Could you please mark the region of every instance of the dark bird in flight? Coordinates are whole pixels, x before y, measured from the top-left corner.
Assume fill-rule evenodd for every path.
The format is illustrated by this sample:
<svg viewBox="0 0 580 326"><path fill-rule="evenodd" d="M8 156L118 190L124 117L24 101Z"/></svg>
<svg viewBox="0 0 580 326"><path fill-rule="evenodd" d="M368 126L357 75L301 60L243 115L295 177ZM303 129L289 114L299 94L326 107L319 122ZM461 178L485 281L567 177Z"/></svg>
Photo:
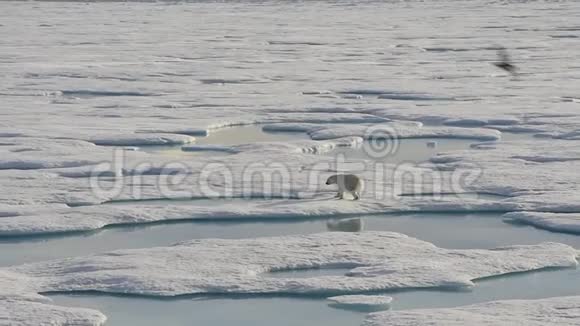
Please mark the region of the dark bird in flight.
<svg viewBox="0 0 580 326"><path fill-rule="evenodd" d="M506 49L501 47L498 51L499 62L492 63L499 68L504 70L512 74L515 74L517 69L515 65L511 63L511 61Z"/></svg>

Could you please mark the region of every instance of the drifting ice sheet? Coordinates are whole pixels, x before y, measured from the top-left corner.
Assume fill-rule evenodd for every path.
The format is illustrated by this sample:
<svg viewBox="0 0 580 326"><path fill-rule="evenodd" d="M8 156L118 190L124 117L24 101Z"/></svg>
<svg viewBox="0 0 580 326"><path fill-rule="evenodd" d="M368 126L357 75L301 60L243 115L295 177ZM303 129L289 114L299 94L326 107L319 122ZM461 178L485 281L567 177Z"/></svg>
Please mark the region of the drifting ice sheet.
<svg viewBox="0 0 580 326"><path fill-rule="evenodd" d="M473 279L553 267L576 267L576 250L566 245L551 243L529 246L513 246L490 250L454 250L439 248L429 243L395 233L385 232L370 232L356 233L328 232L310 235L235 240L213 239L195 240L168 247L116 251L99 255L28 264L4 269L8 273L29 278L28 286L36 292L57 291L81 291L92 290L106 292L161 296L210 293L214 294L233 293L276 293L322 295L411 288L439 288L458 289L474 287ZM343 276L322 276L306 278L272 278L269 273L279 271L334 268L352 269Z"/></svg>
<svg viewBox="0 0 580 326"><path fill-rule="evenodd" d="M79 326L96 326L103 325L107 318L101 313L95 310L79 308L63 307L32 301L24 301L4 300L0 299L0 325L21 326L66 326L70 325Z"/></svg>
<svg viewBox="0 0 580 326"><path fill-rule="evenodd" d="M518 300L498 301L479 304L455 308L437 309L422 309L402 311L394 311L375 313L371 314L363 324L363 326L385 326L389 325L406 326L422 325L443 326L458 326L469 325L480 326L489 325L510 326L514 325L531 326L552 326L579 325L578 315L580 314L580 296L573 297L561 297L536 300Z"/></svg>
<svg viewBox="0 0 580 326"><path fill-rule="evenodd" d="M536 212L513 212L504 215L507 221L511 220L533 225L533 226L551 231L557 232L576 233L576 234L580 233L580 213L558 213Z"/></svg>
<svg viewBox="0 0 580 326"><path fill-rule="evenodd" d="M192 294L219 294L266 293L315 295L346 294L370 291L416 288L436 288L459 289L472 287L474 279L553 267L576 267L576 250L566 245L551 243L529 246L514 246L488 250L451 250L439 248L429 243L395 233L383 232L343 233L330 232L303 236L291 236L236 240L211 239L190 241L167 247L132 250L122 250L98 255L27 264L0 269L0 315L11 325L37 325L40 317L57 325L85 325L98 325L106 319L96 311L52 306L48 300L36 293L55 291L60 292L93 291L153 296L172 296ZM325 275L302 278L274 278L269 273L282 271L327 268L339 268L352 269L344 275ZM345 297L336 299L343 304L364 303L369 310L369 298L357 297ZM374 310L377 303L376 298L371 300ZM381 298L383 307L389 299Z"/></svg>

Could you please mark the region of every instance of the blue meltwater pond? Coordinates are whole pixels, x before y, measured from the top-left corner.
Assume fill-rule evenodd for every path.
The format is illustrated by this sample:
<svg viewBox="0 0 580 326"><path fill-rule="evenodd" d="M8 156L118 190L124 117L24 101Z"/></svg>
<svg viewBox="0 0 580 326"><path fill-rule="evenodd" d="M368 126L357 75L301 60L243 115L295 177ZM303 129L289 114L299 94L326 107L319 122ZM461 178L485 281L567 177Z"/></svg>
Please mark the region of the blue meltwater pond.
<svg viewBox="0 0 580 326"><path fill-rule="evenodd" d="M195 140L194 144L199 145L211 145L228 146L260 142L275 142L292 141L310 139L308 135L304 133L282 132L267 132L262 130L262 126L258 125L248 125L244 126L239 126L227 127L211 131L205 136L195 136ZM218 151L183 151L180 146L142 146L137 149L147 152L152 152L166 156L177 157L186 157L202 155L218 155L226 155L226 153Z"/></svg>
<svg viewBox="0 0 580 326"><path fill-rule="evenodd" d="M331 230L332 219L297 220L256 220L235 222L231 221L184 221L144 225L109 227L100 231L39 237L6 238L0 240L0 266L6 266L44 260L85 255L120 249L141 248L170 245L177 242L205 238L226 238L230 239L314 233ZM549 232L532 227L505 223L498 214L446 214L407 214L377 215L360 217L361 231L389 231L402 233L434 244L440 247L461 249L478 248L492 248L500 246L520 244L535 244L546 241L565 243L580 249L580 237L574 235ZM214 200L212 204L219 205L220 200Z"/></svg>

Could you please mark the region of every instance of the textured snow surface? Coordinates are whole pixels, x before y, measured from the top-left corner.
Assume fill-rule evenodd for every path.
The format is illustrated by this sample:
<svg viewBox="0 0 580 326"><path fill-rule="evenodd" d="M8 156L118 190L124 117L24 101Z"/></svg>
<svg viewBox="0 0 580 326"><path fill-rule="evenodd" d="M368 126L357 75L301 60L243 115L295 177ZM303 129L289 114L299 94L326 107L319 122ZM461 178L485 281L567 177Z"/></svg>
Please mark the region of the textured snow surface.
<svg viewBox="0 0 580 326"><path fill-rule="evenodd" d="M51 304L51 300L36 293L36 289L31 278L4 270L0 270L0 325L34 326L37 325L74 325L85 326L102 325L106 319L104 315L97 311L79 308L60 307Z"/></svg>
<svg viewBox="0 0 580 326"><path fill-rule="evenodd" d="M139 151L124 151L124 165L119 167L106 163L115 157L115 150L82 141L59 140L54 142L30 138L30 146L38 146L39 150L7 151L3 164L16 164L19 170L0 170L1 199L0 214L0 234L15 234L92 230L109 224L149 222L159 220L198 218L291 217L379 213L401 211L437 211L441 212L482 211L529 211L571 213L580 211L578 192L579 174L575 173L580 156L578 140L543 140L476 143L470 150L442 153L431 159L431 164L394 166L387 163L375 164L370 161L345 161L338 166L336 158L312 154L327 153L339 147L360 148L362 137L346 137L324 141L295 141L284 143L268 142L228 146L197 148L222 150L234 154L220 157L202 156L177 162L172 157ZM358 174L366 181L362 201L352 202L331 200L333 188L324 185L325 178L336 171L346 171ZM201 206L192 201L189 208L171 205L143 206L137 200L165 198L169 195L165 189L170 189L169 198L213 198L232 197L249 199L241 206L224 201L223 205ZM505 198L480 199L451 196L438 199L426 197L398 196L402 193L433 193L432 177L438 178L439 191L493 194L509 196ZM247 179L248 170L274 175L281 170L288 172L287 179L275 182L268 189L256 178ZM214 171L228 171L232 178L211 180L205 189L201 186L204 168L218 163ZM94 192L91 183L96 175L105 182L120 183L123 187L117 192ZM430 176L403 182L393 177L393 173L403 170L415 175ZM20 145L1 146L11 149L27 149L28 138L17 138L12 141ZM471 177L459 190L453 181L458 172ZM134 204L119 208L102 203L119 200L136 200ZM182 175L185 181L173 186L172 175ZM93 207L68 207L89 204ZM195 146L183 150L197 150ZM269 197L274 201L260 201Z"/></svg>
<svg viewBox="0 0 580 326"><path fill-rule="evenodd" d="M359 137L346 137L325 141L298 141L283 143L264 142L220 147L234 154L224 157L198 157L177 162L171 157L150 153L125 151L124 165L119 167L106 163L85 166L25 171L12 170L0 171L0 184L5 191L1 195L5 203L0 209L0 235L21 235L97 229L112 224L141 223L168 220L191 219L213 219L254 217L265 218L312 218L331 215L371 214L401 211L465 211L470 210L493 211L509 211L518 206L511 201L502 199L490 200L449 196L441 199L408 196L398 197L402 192L419 190L428 193L433 189L431 177L425 177L407 185L392 176L397 170L419 175L434 175L434 170L429 166L406 165L401 167L386 163L375 166L369 161L345 161L337 166L336 158L312 154L323 154L340 147L358 148L363 140ZM366 185L360 202L333 200L335 188L324 184L327 177L337 171L351 171L363 177ZM443 171L435 173L442 192L453 192L452 175ZM121 185L118 191L95 192L92 187L95 180ZM140 202L144 199L191 198L190 203L174 205L170 201L153 205ZM213 171L230 173L231 178L204 179L202 171L214 165ZM205 198L238 198L247 200L234 202L225 200L210 206L197 204L195 200ZM273 181L266 187L260 178L247 178L252 171L272 176ZM122 200L135 201L121 207L107 203ZM183 177L183 182L174 185L172 178L175 174ZM377 171L385 174L380 180L375 177ZM278 181L274 178L281 170L282 178ZM535 204L529 203L529 208L534 210ZM114 157L113 150L109 149L110 157ZM25 207L38 207L34 211Z"/></svg>
<svg viewBox="0 0 580 326"><path fill-rule="evenodd" d="M79 326L95 326L104 325L107 318L101 313L94 310L79 308L61 307L38 302L5 299L5 300L0 299L0 325L21 326L66 326L70 325Z"/></svg>
<svg viewBox="0 0 580 326"><path fill-rule="evenodd" d="M0 158L0 204L21 212L0 220L1 234L18 234L96 229L111 223L135 223L174 218L315 215L373 213L395 211L454 211L471 210L579 212L577 163L580 122L577 99L577 70L569 67L580 44L572 38L577 28L575 2L543 3L468 4L486 13L478 16L449 15L456 10L455 2L437 4L413 2L406 6L387 2L346 6L330 3L295 4L274 2L260 7L241 4L196 2L171 5L149 3L81 5L70 1L58 5L74 14L58 25L59 14L49 4L24 2L3 5L0 12L4 21L2 42L7 58L0 61L4 77L1 87ZM389 180L378 180L367 166L353 164L337 169L363 175L367 189L360 204L308 200L330 190L308 176L314 170L322 171L320 180L338 168L317 164L329 158L311 155L326 153L338 147L358 147L362 139L382 138L368 130L386 130L389 139L418 138L457 138L488 141L504 138L500 131L528 131L544 138L526 142L487 143L461 153L442 154L429 166L415 167L416 171L434 170L443 174L461 168L481 175L466 191L514 196L494 203L446 199L440 202L385 198L374 200L370 193L392 191L400 186ZM266 197L262 188L242 184L243 169L254 163L284 163L292 172L292 183L280 183L270 197L286 196L296 199L290 203L248 203L248 213L228 204L212 208L192 207L188 215L154 208L155 215L142 206L129 207L130 213L113 211L104 204L90 209L90 214L52 206L98 204L112 200L164 198L156 185L168 183L158 176L185 175L192 178L168 197L203 197L196 175L215 159L232 170L232 184L217 180L210 183L219 190L228 189L235 198L245 190L253 197ZM229 146L195 144L195 139L226 127L260 124L267 131L306 132L313 141ZM184 145L183 151L206 151L192 160L141 151L125 152L126 165L118 169L102 166L114 158L115 146ZM103 178L114 176L133 186L116 194L94 194L88 179L97 170ZM518 78L507 77L490 64L495 60L498 40L506 45L522 72ZM298 20L313 33L297 33L292 26ZM220 158L203 157L217 151L233 154ZM377 26L383 26L381 38L389 42L377 44ZM17 207L41 205L36 212ZM416 179L409 189L425 188ZM561 12L571 13L569 20L561 21ZM26 11L29 24L17 17ZM429 17L408 19L426 11ZM171 169L161 168L170 162L179 163ZM182 30L183 22L187 22L193 32ZM443 183L441 191L456 191ZM77 34L78 25L91 27ZM143 22L124 19L143 16ZM121 25L127 33L117 33Z"/></svg>
<svg viewBox="0 0 580 326"><path fill-rule="evenodd" d="M443 326L464 325L474 325L479 326L490 325L513 326L511 325L533 326L556 325L580 325L578 318L580 311L580 297L575 296L571 297L560 297L536 300L512 300L491 302L454 308L436 309L422 309L402 311L392 311L375 313L371 314L363 324L363 326L378 326L395 325L400 326L423 325L439 325Z"/></svg>
<svg viewBox="0 0 580 326"><path fill-rule="evenodd" d="M578 89L580 53L578 1L565 1L439 2L269 2L258 5L242 2L81 3L73 1L55 4L42 2L0 2L0 72L0 235L24 235L98 229L111 224L131 224L180 219L309 218L395 212L446 212L499 211L511 219L554 231L577 232L576 214L580 213L580 117ZM45 323L93 325L104 320L97 312L53 307L36 293L53 290L86 290L159 295L217 292L345 293L417 286L470 287L474 278L552 266L575 265L573 249L554 244L496 250L450 251L399 235L370 233L361 235L331 233L327 235L232 241L209 240L162 248L122 251L103 255L29 265L0 270L0 323L34 325ZM424 138L442 148L446 138L473 140L478 143L468 150L440 154L428 163L404 165L403 171L428 176L401 183L391 173L402 167L380 161L385 177L377 177L375 160L342 162L324 155L340 147L361 148L367 139ZM265 131L305 133L311 140L239 145L196 144L196 139L225 128L260 124ZM366 181L360 202L331 200L334 189L323 184L325 178L340 171L358 174ZM350 275L285 280L267 276L276 268L347 267ZM243 179L249 168L273 174L281 163L292 177L290 182L262 183ZM506 46L520 72L511 77L491 65L500 46ZM466 197L429 198L429 192L505 195L488 200ZM505 323L533 324L534 316L548 324L534 307ZM200 179L210 164L229 178L208 180L205 191ZM574 309L561 308L554 324L574 323ZM184 205L141 202L166 198L193 199ZM95 192L94 178L106 185L124 185L117 191ZM470 180L458 189L450 180L459 174ZM121 147L132 147L122 155L122 167L114 164ZM195 202L206 198L218 199L214 206ZM491 323L501 322L501 315L485 314ZM427 197L399 196L404 193L427 193ZM166 154L155 151L152 146L167 146ZM186 182L174 186L171 181L182 176ZM249 200L228 203L224 197ZM433 178L439 180L437 190L430 184ZM114 203L125 200L135 201L122 206Z"/></svg>
<svg viewBox="0 0 580 326"><path fill-rule="evenodd" d="M580 184L580 174L571 172L577 170L580 158L580 142L568 140L545 140L540 139L532 141L512 141L495 143L489 142L472 145L472 150L456 152L442 153L431 160L439 169L450 170L460 168L483 172L476 182L471 184L470 188L476 192L516 195L510 200L526 210L525 206L532 204L536 206L534 210L550 212L576 212L580 211L578 203L578 188Z"/></svg>
<svg viewBox="0 0 580 326"><path fill-rule="evenodd" d="M267 220L286 219L311 219L332 216L345 216L402 212L415 212L419 211L444 213L473 211L492 212L509 210L514 204L502 205L490 200L452 198L448 200L433 200L409 197L379 201L363 199L355 202L333 199L334 193L311 199L263 200L259 197L255 199L228 201L230 200L216 201L215 205L201 205L192 200L188 203L181 202L173 206L171 202L150 204L145 203L125 204L121 206L108 204L57 209L51 211L4 217L0 221L0 235L22 235L93 230L114 224L133 224L177 220L214 220L256 218ZM280 196L288 197L292 194L280 193ZM262 196L259 192L256 196Z"/></svg>
<svg viewBox="0 0 580 326"><path fill-rule="evenodd" d="M51 322L57 325L78 325L98 325L106 320L102 314L90 310L52 306L50 301L36 293L49 292L93 291L153 296L172 296L192 294L256 293L321 295L344 294L370 291L419 288L442 288L454 290L474 287L473 279L554 267L572 267L577 265L576 250L566 245L551 243L529 246L516 246L487 250L447 250L401 234L386 232L368 232L358 233L329 232L305 236L292 236L238 240L205 239L180 243L173 246L133 250L122 250L98 255L28 264L0 269L0 316L10 325L31 325ZM323 275L312 277L273 277L276 272L338 268L348 270L344 275ZM341 304L350 304L352 309L377 309L378 300L354 296L338 299ZM384 297L380 304L387 304Z"/></svg>
<svg viewBox="0 0 580 326"><path fill-rule="evenodd" d="M393 300L393 298L389 296L381 295L345 295L341 296L337 296L326 298L330 301L329 305L338 308L368 312L385 310L389 309L390 305Z"/></svg>
<svg viewBox="0 0 580 326"><path fill-rule="evenodd" d="M0 208L0 234L15 235L91 230L111 224L139 223L168 220L190 219L257 218L303 218L334 215L371 214L394 212L538 211L543 212L580 212L577 187L580 182L577 173L570 173L576 169L578 153L576 141L553 140L528 142L478 143L470 150L440 154L432 159L432 164L395 166L388 163L375 164L369 161L346 161L337 167L335 158L318 155L340 147L361 147L361 137L346 137L322 142L299 141L280 143L267 142L222 147L235 154L224 157L198 157L175 164L171 157L132 151L126 152L123 168L117 168L106 164L24 171L12 170L0 171L0 183L5 191L1 193L4 203ZM357 174L365 180L365 188L360 201L339 201L332 199L334 188L324 185L324 180L335 171L349 171ZM503 198L471 198L459 196L431 197L398 196L403 193L428 193L433 191L433 177L437 178L438 191L494 194L510 196ZM97 176L106 182L114 182L123 185L118 192L93 192L90 176ZM287 172L286 177L266 188L259 178L246 178L249 170L273 176L281 170ZM218 164L214 171L227 171L232 177L206 181L199 172L212 164ZM193 200L185 205L173 205L170 201L153 205L139 202L148 199L189 198ZM197 204L194 199L225 197L248 199L241 202L224 200L210 206ZM393 177L396 170L427 177L404 181ZM452 180L461 172L472 179L458 190ZM106 202L132 199L135 202L119 207ZM178 174L184 178L180 184L173 184L171 176ZM382 172L381 178L377 178L377 171ZM82 207L65 206L91 205Z"/></svg>
<svg viewBox="0 0 580 326"><path fill-rule="evenodd" d="M356 292L413 288L440 288L457 289L474 287L473 279L553 267L576 267L576 250L566 245L551 243L528 246L517 246L488 250L453 250L438 248L429 243L395 233L381 232L348 233L340 232L328 232L311 235L234 240L213 239L195 240L168 247L132 250L121 250L99 255L36 263L6 268L4 271L29 278L28 286L38 292L55 291L81 291L92 290L105 292L163 296L206 293L280 293L303 294L346 294ZM292 270L323 269L346 268L351 270L344 275L301 278L285 278L271 277L270 273Z"/></svg>

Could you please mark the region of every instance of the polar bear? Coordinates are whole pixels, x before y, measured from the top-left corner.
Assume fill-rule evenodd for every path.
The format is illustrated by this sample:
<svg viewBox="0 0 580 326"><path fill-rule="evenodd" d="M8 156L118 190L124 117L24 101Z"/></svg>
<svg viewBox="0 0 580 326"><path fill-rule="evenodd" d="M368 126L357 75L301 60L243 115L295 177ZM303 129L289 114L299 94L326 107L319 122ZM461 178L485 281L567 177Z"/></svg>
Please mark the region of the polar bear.
<svg viewBox="0 0 580 326"><path fill-rule="evenodd" d="M337 184L338 186L338 193L336 198L343 199L344 193L347 192L352 194L354 200L360 199L360 194L362 190L363 186L363 181L358 176L351 174L337 174L329 177L326 182L326 185Z"/></svg>

